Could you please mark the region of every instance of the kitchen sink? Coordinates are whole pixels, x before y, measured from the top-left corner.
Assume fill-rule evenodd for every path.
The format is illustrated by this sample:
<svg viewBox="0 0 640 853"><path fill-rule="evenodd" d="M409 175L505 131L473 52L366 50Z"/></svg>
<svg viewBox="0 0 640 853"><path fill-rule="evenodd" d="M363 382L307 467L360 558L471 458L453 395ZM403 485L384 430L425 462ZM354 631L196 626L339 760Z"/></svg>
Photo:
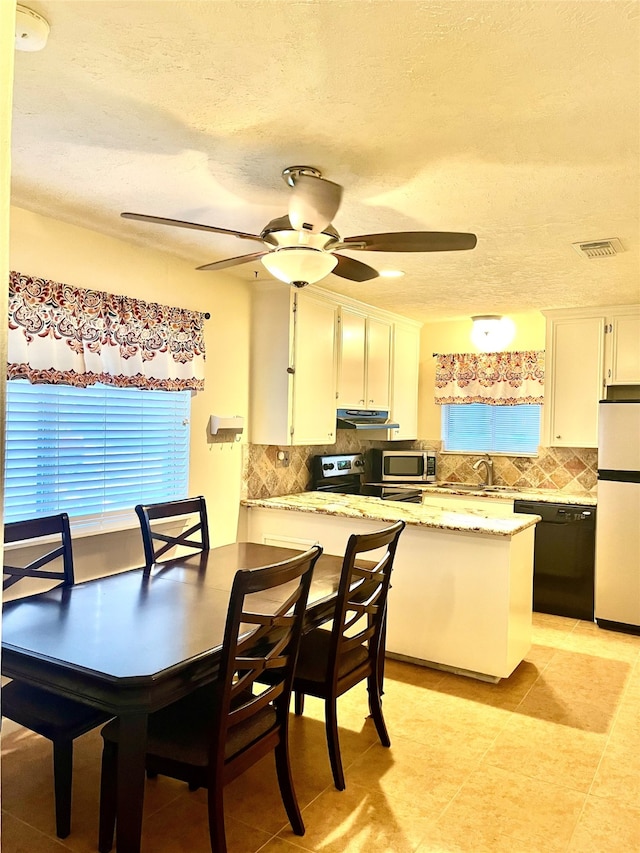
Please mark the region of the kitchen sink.
<svg viewBox="0 0 640 853"><path fill-rule="evenodd" d="M465 483L458 483L447 482L436 484L437 488L450 490L453 491L459 491L481 493L490 492L490 493L503 491L510 492L515 491L514 487L497 485L489 485Z"/></svg>
<svg viewBox="0 0 640 853"><path fill-rule="evenodd" d="M459 483L444 482L446 483L437 483L436 486L442 489L448 489L454 491L482 491L486 488L480 484Z"/></svg>

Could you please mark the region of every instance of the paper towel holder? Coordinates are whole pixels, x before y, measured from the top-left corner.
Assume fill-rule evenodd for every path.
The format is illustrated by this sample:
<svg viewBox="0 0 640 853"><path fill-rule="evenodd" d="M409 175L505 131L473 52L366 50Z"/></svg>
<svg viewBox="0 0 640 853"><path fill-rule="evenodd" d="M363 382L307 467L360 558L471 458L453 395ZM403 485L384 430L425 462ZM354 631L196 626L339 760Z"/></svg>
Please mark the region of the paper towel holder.
<svg viewBox="0 0 640 853"><path fill-rule="evenodd" d="M238 415L230 416L210 415L209 428L211 434L215 435L222 431L229 435L233 435L235 440L239 440L244 428L244 418Z"/></svg>

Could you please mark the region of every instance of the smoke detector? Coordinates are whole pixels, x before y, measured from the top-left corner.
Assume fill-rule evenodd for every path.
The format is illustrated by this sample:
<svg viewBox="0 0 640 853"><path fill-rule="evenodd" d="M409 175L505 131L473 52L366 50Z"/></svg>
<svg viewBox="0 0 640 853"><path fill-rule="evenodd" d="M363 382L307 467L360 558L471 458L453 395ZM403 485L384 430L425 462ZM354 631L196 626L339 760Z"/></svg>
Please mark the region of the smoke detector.
<svg viewBox="0 0 640 853"><path fill-rule="evenodd" d="M30 9L18 4L16 8L15 41L15 47L17 50L34 52L43 49L47 42L50 30L49 24L42 16Z"/></svg>
<svg viewBox="0 0 640 853"><path fill-rule="evenodd" d="M582 256L590 259L595 258L612 256L625 250L618 238L609 238L596 241L572 243L572 247Z"/></svg>

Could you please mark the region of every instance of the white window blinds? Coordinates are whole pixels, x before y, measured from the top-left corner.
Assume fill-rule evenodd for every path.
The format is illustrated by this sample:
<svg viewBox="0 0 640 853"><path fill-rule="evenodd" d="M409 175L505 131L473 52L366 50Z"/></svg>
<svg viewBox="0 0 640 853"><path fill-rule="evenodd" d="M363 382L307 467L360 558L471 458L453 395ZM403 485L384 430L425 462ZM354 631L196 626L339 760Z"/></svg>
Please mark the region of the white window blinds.
<svg viewBox="0 0 640 853"><path fill-rule="evenodd" d="M501 452L515 455L537 453L540 437L541 405L494 406L480 403L473 403L465 405L442 405L442 423L441 421L443 446L444 451L479 452Z"/></svg>
<svg viewBox="0 0 640 853"><path fill-rule="evenodd" d="M115 511L130 510L137 504L185 498L188 488L190 391L150 391L101 385L79 388L63 385L33 385L23 379L7 382L6 462L5 483L5 518L7 522L67 511L71 518L90 516L96 521L113 515Z"/></svg>

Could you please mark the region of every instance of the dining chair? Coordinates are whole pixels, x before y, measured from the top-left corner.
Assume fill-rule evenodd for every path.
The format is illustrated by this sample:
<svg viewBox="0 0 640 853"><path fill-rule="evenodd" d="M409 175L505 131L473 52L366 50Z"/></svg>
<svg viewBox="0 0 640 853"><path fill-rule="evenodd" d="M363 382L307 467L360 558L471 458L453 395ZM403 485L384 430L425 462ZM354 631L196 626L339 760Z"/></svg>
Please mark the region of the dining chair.
<svg viewBox="0 0 640 853"><path fill-rule="evenodd" d="M148 569L162 557L174 548L187 549L194 552L208 551L210 546L205 497L201 497L144 505L140 504L135 507L140 523L143 541L146 568ZM190 526L176 534L167 532L166 522L172 520L177 523L189 524L191 515L198 517ZM163 529L158 529L156 522L160 522Z"/></svg>
<svg viewBox="0 0 640 853"><path fill-rule="evenodd" d="M210 840L212 853L227 853L222 794L224 787L269 752L274 750L277 775L282 800L294 834L303 835L305 830L291 776L288 739L289 706L295 665L313 569L323 549L316 545L303 554L282 562L251 570L241 569L235 575L230 597L219 669L216 680L173 704L149 716L146 765L152 772L188 782L191 788L207 787ZM116 718L101 731L104 741L100 809L99 851L106 853L112 849L117 800L117 758L119 726ZM268 683L259 680L266 672Z"/></svg>
<svg viewBox="0 0 640 853"><path fill-rule="evenodd" d="M73 740L107 721L110 715L77 701L54 694L42 688L14 679L2 687L0 702L3 716L52 741L56 829L57 837L65 838L70 834L71 814L73 749ZM3 591L28 578L52 581L54 586L71 586L74 582L73 556L68 515L63 513L58 515L10 523L4 526L4 545L22 543L27 547L33 545L38 547L39 556L21 566L10 565L7 560L16 552L4 549ZM38 543L45 536L48 541Z"/></svg>
<svg viewBox="0 0 640 853"><path fill-rule="evenodd" d="M389 527L369 534L351 535L347 543L331 629L317 627L303 635L293 684L295 714L303 714L304 694L324 699L326 736L334 782L337 789L344 790L345 782L340 752L337 717L337 699L361 681L367 679L369 709L382 745L389 748L390 742L383 715L381 703L388 589L398 541L406 523L400 521ZM376 560L357 565L364 555L382 548L385 552Z"/></svg>

